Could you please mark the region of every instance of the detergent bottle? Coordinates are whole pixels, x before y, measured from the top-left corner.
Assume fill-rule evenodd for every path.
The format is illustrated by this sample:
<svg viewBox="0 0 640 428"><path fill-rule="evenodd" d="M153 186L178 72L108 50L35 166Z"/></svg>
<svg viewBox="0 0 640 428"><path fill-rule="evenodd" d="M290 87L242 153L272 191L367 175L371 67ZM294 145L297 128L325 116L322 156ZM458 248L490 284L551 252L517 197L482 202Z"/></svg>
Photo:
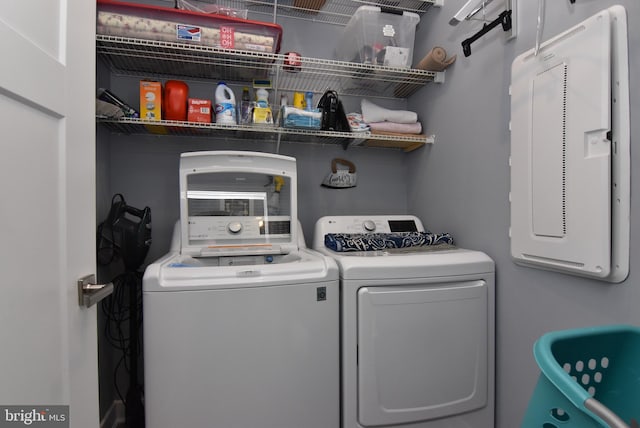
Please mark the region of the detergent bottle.
<svg viewBox="0 0 640 428"><path fill-rule="evenodd" d="M215 111L216 123L236 125L236 103L234 93L224 82L220 82L217 86L215 93Z"/></svg>
<svg viewBox="0 0 640 428"><path fill-rule="evenodd" d="M251 104L249 92L249 87L243 87L241 99L240 110L240 124L247 124L251 122Z"/></svg>

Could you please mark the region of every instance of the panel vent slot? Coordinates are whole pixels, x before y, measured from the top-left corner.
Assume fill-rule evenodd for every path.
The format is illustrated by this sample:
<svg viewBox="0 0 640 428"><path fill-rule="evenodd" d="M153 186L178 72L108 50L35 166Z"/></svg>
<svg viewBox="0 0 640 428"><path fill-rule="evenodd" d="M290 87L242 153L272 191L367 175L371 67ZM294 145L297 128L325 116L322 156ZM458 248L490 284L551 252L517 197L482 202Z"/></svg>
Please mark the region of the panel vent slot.
<svg viewBox="0 0 640 428"><path fill-rule="evenodd" d="M567 83L568 75L567 77L568 68L566 64L564 66L563 93L562 122L562 223L563 235L567 235L567 217L566 194L567 184L566 180L567 174L567 87Z"/></svg>

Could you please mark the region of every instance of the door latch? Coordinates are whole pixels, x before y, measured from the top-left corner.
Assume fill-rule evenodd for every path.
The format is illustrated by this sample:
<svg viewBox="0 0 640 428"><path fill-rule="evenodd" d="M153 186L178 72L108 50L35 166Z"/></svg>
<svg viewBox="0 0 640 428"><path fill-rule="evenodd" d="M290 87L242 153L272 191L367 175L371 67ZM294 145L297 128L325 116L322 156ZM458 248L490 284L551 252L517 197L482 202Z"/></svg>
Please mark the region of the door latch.
<svg viewBox="0 0 640 428"><path fill-rule="evenodd" d="M104 284L96 284L96 278L94 274L91 274L79 279L77 282L78 290L79 306L89 308L111 294L113 291L113 283L111 282Z"/></svg>

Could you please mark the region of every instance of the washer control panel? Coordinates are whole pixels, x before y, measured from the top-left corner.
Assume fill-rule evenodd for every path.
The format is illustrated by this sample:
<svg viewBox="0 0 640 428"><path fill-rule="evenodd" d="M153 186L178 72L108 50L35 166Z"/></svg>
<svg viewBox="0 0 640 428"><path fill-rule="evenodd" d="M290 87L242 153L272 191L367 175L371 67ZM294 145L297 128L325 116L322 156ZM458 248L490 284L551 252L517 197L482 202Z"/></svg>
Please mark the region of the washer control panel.
<svg viewBox="0 0 640 428"><path fill-rule="evenodd" d="M291 231L291 226L290 217L286 216L271 216L267 218L259 217L227 216L195 216L189 218L189 238L192 240L243 240L273 238L285 238L290 237Z"/></svg>

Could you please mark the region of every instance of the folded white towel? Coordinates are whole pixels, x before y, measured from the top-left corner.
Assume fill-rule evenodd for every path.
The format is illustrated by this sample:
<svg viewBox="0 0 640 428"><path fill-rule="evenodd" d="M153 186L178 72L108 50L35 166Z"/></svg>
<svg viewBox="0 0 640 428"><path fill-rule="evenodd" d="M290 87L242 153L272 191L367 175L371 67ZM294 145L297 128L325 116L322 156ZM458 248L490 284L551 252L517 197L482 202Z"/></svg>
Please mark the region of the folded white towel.
<svg viewBox="0 0 640 428"><path fill-rule="evenodd" d="M368 123L373 122L379 122L388 121L398 123L417 123L417 113L404 110L393 110L384 108L377 105L366 99L362 99L361 104L362 113L364 121Z"/></svg>

